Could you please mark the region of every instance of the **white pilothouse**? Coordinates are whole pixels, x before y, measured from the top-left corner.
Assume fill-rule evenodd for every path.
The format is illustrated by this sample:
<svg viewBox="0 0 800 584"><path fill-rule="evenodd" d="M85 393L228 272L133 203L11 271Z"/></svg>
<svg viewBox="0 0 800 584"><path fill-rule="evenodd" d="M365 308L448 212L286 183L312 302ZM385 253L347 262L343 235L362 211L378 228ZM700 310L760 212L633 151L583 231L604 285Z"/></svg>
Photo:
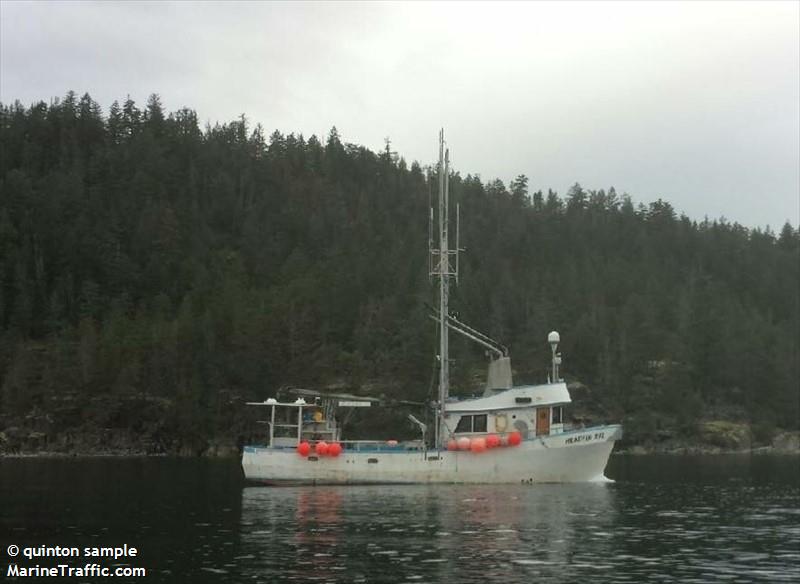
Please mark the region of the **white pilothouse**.
<svg viewBox="0 0 800 584"><path fill-rule="evenodd" d="M440 132L439 168L438 248L430 238L430 273L439 279L439 306L433 318L439 323L439 390L435 408L434 437L429 444L426 425L412 416L408 417L421 428L421 439L411 442L342 440L339 418L345 419L356 408L377 407L383 400L355 395L317 392L304 389L287 390L296 399L283 401L273 398L248 405L270 408L269 441L265 446L245 446L242 463L246 479L271 484L302 483L318 484L345 483L492 483L581 482L601 479L615 441L622 437L621 425L608 425L576 429L564 425L563 408L572 401L566 385L559 377L558 367L562 359L556 349L561 339L555 330L547 337L552 349L552 373L547 384L513 387L510 359L505 347L450 315L448 308L450 281L458 278L458 234L455 248L450 250L448 230L449 188L449 155ZM482 345L491 355L485 391L481 397L460 400L449 397L449 333L451 329Z"/></svg>

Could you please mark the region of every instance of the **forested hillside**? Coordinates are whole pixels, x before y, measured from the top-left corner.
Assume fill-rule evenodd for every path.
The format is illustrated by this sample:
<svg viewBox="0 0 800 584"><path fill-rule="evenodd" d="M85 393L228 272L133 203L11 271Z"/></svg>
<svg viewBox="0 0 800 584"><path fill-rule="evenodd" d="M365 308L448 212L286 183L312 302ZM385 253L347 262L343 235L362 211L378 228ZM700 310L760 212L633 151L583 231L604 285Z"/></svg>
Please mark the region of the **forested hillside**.
<svg viewBox="0 0 800 584"><path fill-rule="evenodd" d="M132 100L112 104L107 114L90 97L72 94L51 103L0 105L0 450L41 449L65 451L131 447L152 452L204 452L210 445L242 439L242 401L267 398L281 385L331 386L411 399L426 400L434 379L435 327L424 306L436 298L428 276L427 241L429 196L437 187L428 161L408 163L389 148L377 153L343 141L335 128L324 138L265 132L244 119L201 129L194 110L166 113L155 95L141 109ZM529 192L523 175L507 186L498 180L486 182L462 169L451 176L451 198L461 203L462 276L450 303L462 320L504 342L511 350L516 382L544 381L549 364L548 330L560 330L566 380L578 383L578 410L596 419L623 420L629 443L650 443L680 435L697 436L703 422L721 420L750 423L757 442L768 442L776 430L798 428L800 233L788 223L777 233L716 220L692 221L661 200L643 206L609 190L586 190L576 184L565 194ZM455 393L479 390L487 360L478 348L453 338ZM436 153L436 128L431 128L431 158Z"/></svg>

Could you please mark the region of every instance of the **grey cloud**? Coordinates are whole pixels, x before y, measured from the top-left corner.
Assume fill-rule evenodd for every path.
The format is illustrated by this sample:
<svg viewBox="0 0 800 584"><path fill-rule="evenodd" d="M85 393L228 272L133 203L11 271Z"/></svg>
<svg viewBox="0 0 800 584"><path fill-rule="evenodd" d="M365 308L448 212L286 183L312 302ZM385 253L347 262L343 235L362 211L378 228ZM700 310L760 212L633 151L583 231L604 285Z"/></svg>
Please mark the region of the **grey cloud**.
<svg viewBox="0 0 800 584"><path fill-rule="evenodd" d="M150 92L158 92L167 108L194 107L203 121L228 121L243 113L268 128L323 135L335 124L347 140L380 149L386 136L406 159L434 160L438 127L445 126L457 170L508 181L521 172L529 175L531 187L564 191L577 180L590 189L614 186L644 203L661 196L694 218L725 216L746 225L779 227L788 218L796 226L800 217L800 45L797 2L682 3L278 3L136 3L1 3L0 8L0 100L26 103L63 95L67 90L87 91L105 107L129 94L142 103Z"/></svg>

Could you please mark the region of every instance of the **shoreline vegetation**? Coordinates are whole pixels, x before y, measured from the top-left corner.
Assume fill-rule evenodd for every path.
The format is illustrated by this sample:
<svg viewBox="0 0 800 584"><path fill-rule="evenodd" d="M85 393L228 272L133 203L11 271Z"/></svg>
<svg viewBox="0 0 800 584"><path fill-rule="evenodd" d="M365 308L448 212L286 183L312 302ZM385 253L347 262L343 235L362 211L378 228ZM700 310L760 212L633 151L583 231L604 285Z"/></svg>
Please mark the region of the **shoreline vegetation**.
<svg viewBox="0 0 800 584"><path fill-rule="evenodd" d="M89 96L70 92L63 98L29 105L0 103L0 453L62 452L68 454L232 455L264 434L243 403L263 400L285 386L327 389L421 403L431 402L437 377L436 330L427 306L436 291L429 280L428 217L437 179L435 166L405 159L388 142L378 151L344 141L336 127L323 137L267 132L245 118L203 127L191 108L166 113L155 93L142 108L129 98L104 110ZM545 337L552 329L561 332L562 370L574 402L565 418L581 426L621 422L626 435L617 447L628 453L796 449L800 418L800 233L796 226L746 227L722 218L697 220L682 214L661 198L645 205L614 189L573 186L565 193L529 189L525 174L507 183L454 171L449 180L451 201L460 203L460 282L451 292L451 307L461 319L509 347L516 385L546 382L552 356ZM452 394L457 397L483 391L487 357L466 339L453 338L450 345ZM398 405L396 412L356 412L345 432L352 439L408 439L417 433Z"/></svg>
<svg viewBox="0 0 800 584"><path fill-rule="evenodd" d="M752 443L752 434L746 424L732 424L728 422L708 422L703 441L681 440L667 440L661 443L635 444L617 443L612 455L641 455L654 454L675 455L718 455L767 454L800 455L800 432L777 432L770 444ZM28 442L13 446L6 433L0 433L0 458L55 457L180 457L237 458L241 456L241 446L230 440L215 441L198 450L183 449L175 451L153 452L152 447L134 443L123 445L118 436L115 446L102 446L99 438L94 446L84 445L51 450L45 446L35 447L36 442L43 438L36 434L27 436Z"/></svg>

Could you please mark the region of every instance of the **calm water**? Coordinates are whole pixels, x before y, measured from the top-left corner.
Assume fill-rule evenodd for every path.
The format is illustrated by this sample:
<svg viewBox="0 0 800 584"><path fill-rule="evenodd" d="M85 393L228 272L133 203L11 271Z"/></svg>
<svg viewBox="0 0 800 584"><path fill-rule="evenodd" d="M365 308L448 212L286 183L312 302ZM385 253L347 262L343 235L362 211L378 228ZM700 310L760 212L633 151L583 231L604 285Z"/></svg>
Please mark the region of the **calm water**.
<svg viewBox="0 0 800 584"><path fill-rule="evenodd" d="M783 456L720 456L714 457L622 456L612 458L607 474L617 482L605 484L511 486L449 486L272 488L244 486L237 462L163 459L0 460L0 568L6 577L8 545L110 546L126 543L140 548L140 557L129 564L147 568L146 582L546 582L575 582L591 578L599 582L800 582L800 458ZM83 560L19 559L18 566L84 564Z"/></svg>

